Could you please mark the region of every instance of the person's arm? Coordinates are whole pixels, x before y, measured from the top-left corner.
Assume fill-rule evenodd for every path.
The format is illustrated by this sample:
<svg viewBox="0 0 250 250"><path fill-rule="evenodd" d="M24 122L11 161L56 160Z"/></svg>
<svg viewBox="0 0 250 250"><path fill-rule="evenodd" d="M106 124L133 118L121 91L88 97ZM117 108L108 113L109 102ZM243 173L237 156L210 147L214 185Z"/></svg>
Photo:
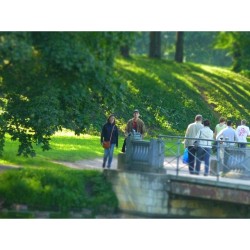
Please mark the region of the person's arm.
<svg viewBox="0 0 250 250"><path fill-rule="evenodd" d="M116 146L118 149L118 139L119 133L117 125L116 127L116 131L115 129L116 137Z"/></svg>
<svg viewBox="0 0 250 250"><path fill-rule="evenodd" d="M142 138L144 136L146 132L146 128L144 122L142 120Z"/></svg>
<svg viewBox="0 0 250 250"><path fill-rule="evenodd" d="M126 137L127 137L130 131L129 130L129 126L130 120L129 120L126 125L125 130L125 134L124 132L125 136Z"/></svg>
<svg viewBox="0 0 250 250"><path fill-rule="evenodd" d="M189 133L189 127L188 125L185 135L185 137L188 137ZM186 138L184 141L184 147L187 148L187 147L188 142Z"/></svg>
<svg viewBox="0 0 250 250"><path fill-rule="evenodd" d="M104 125L102 128L100 141L102 146L103 143L104 131Z"/></svg>
<svg viewBox="0 0 250 250"><path fill-rule="evenodd" d="M222 133L223 135L223 130L222 130L217 134L216 139L217 140L219 140L222 135L223 138Z"/></svg>
<svg viewBox="0 0 250 250"><path fill-rule="evenodd" d="M217 126L215 126L214 133L214 137L213 137L216 141L217 131Z"/></svg>

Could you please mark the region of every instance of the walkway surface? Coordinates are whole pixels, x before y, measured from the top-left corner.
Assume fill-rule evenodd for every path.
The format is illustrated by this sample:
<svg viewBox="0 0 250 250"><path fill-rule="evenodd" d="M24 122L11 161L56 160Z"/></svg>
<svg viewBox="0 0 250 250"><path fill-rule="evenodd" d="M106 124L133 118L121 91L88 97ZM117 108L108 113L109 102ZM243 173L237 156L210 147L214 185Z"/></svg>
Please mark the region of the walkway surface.
<svg viewBox="0 0 250 250"><path fill-rule="evenodd" d="M56 162L62 164L71 168L78 169L94 169L102 171L103 170L102 165L102 158L94 158L96 159L82 160L74 162L58 161ZM182 163L183 162L179 162L179 176L185 176L193 178L203 179L217 182L217 177L215 176L203 176L204 169L204 165L205 164L201 165L201 173L199 176L195 175L190 175L188 170L188 166L187 165ZM230 183L240 185L245 185L250 186L250 180L247 180L241 179L241 173L235 172L236 171L228 173L227 177L220 177L219 180L221 182ZM166 170L166 174L175 175L176 175L176 172L177 160L170 157L166 157L164 163L164 167ZM112 162L111 169L117 169L117 159L118 158L114 157Z"/></svg>

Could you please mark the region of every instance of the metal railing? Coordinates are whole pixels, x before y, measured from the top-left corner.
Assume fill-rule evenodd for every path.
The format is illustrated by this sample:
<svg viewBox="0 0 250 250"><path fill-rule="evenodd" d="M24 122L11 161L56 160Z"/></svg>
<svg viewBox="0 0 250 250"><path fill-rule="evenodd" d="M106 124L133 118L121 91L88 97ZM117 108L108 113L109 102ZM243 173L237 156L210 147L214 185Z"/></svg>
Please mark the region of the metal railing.
<svg viewBox="0 0 250 250"><path fill-rule="evenodd" d="M165 150L164 167L169 171L175 171L176 175L178 175L182 172L183 173L189 173L188 163L183 162L184 142L185 139L192 141L207 141L211 142L212 148L210 155L209 168L209 175L218 177L217 178L218 181L221 176L225 176L229 172L236 174L239 174L244 177L250 177L250 143L240 143L244 145L244 147L239 147L239 143L234 141L224 140L217 141L213 140L194 138L189 137L177 136L159 135L158 139L162 140L165 146ZM196 153L192 154L189 150L189 154L193 155L195 163L194 164L199 160ZM204 165L204 160L201 163L201 171L203 171Z"/></svg>

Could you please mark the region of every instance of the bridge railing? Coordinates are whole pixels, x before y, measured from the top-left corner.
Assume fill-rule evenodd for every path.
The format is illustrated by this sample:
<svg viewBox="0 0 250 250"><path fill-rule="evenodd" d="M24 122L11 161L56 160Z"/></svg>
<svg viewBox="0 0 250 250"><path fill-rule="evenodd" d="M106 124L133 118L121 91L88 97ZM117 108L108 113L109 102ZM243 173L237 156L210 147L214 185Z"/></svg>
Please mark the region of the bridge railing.
<svg viewBox="0 0 250 250"><path fill-rule="evenodd" d="M177 176L181 172L189 172L188 167L188 163L183 161L184 144L184 140L187 139L191 141L210 141L212 146L210 157L210 175L216 176L219 181L219 177L229 172L233 172L235 174L240 174L243 176L250 176L250 143L242 143L246 147L239 147L239 143L234 141L224 140L217 141L213 140L194 138L189 137L175 136L159 135L158 139L163 141L165 147L165 152L164 167L169 171L175 171ZM201 171L204 167L204 163L202 160L201 167ZM197 160L197 156L195 153L194 157L195 163Z"/></svg>

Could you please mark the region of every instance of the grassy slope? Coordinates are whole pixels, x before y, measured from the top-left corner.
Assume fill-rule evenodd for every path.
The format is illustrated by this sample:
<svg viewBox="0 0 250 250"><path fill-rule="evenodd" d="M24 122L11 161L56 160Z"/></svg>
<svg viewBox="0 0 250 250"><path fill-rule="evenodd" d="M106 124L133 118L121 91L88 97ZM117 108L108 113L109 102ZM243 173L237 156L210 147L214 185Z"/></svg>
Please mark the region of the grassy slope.
<svg viewBox="0 0 250 250"><path fill-rule="evenodd" d="M131 116L133 108L139 108L143 119L147 126L151 135L159 133L172 134L183 134L188 124L194 120L195 115L199 113L210 120L212 124L212 129L216 125L220 116L224 116L238 123L243 118L250 120L250 80L240 75L225 69L209 66L189 63L179 64L172 61L160 60L156 60L140 57L135 57L129 60L121 59L116 59L116 71L121 83L120 87L124 93L124 97L122 101L122 105L117 112L123 117L127 119Z"/></svg>
<svg viewBox="0 0 250 250"><path fill-rule="evenodd" d="M248 100L250 99L250 80L228 70L210 66L187 63L183 64L178 64L171 61L159 60L154 60L140 57L129 60L121 59L116 59L116 73L119 81L114 88L119 89L119 94L122 98L117 106L115 111L118 117L118 123L120 130L123 130L127 120L132 117L132 111L135 107L140 109L141 115L148 129L148 136L160 134L174 134L183 135L188 124L193 121L196 114L201 113L205 118L209 118L212 122L212 130L218 121L218 116L223 115L237 121L244 117L250 122L250 105ZM3 156L0 160L0 164L4 165L25 166L51 166L56 164L50 161L62 160L63 161L74 161L96 157L102 157L104 151L100 145L99 136L93 136L83 135L79 137L71 133L62 134L62 133L53 137L51 142L52 150L43 153L39 146L34 145L38 156L33 158L16 157L18 143L7 140ZM122 146L122 138L120 136L119 149L115 150L115 154L119 153Z"/></svg>

